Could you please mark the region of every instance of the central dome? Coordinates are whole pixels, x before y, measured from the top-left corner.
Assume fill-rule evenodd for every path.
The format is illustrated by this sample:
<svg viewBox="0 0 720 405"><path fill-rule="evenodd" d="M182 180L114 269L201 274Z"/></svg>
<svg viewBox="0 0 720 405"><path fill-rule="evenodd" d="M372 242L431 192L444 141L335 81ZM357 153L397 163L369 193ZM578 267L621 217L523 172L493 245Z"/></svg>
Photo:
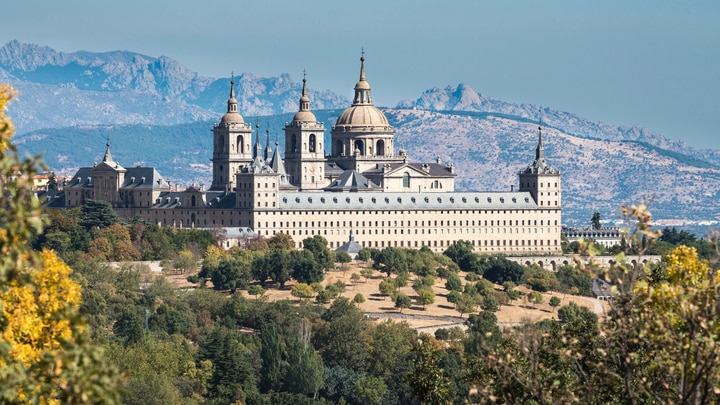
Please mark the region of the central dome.
<svg viewBox="0 0 720 405"><path fill-rule="evenodd" d="M373 105L354 105L342 111L336 123L336 126L356 126L360 127L375 126L380 126L385 127L390 125L384 113Z"/></svg>

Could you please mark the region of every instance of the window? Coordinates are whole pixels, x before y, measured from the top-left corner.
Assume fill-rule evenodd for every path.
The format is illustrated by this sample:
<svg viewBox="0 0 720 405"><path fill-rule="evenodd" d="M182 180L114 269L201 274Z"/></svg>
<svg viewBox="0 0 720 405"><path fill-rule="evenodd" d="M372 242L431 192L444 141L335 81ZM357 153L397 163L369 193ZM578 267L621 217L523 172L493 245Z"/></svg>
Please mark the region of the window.
<svg viewBox="0 0 720 405"><path fill-rule="evenodd" d="M309 137L309 152L316 152L316 138L315 134L311 134Z"/></svg>
<svg viewBox="0 0 720 405"><path fill-rule="evenodd" d="M406 171L403 175L403 181L402 179L403 187L406 188L410 188L410 174L407 172Z"/></svg>

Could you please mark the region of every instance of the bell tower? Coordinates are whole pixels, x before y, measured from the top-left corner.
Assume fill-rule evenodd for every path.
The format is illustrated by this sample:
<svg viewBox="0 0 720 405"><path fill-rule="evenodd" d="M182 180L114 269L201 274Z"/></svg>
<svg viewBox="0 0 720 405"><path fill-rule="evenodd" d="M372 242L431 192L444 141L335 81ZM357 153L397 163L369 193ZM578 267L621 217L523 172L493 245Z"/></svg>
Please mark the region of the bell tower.
<svg viewBox="0 0 720 405"><path fill-rule="evenodd" d="M223 191L230 192L236 187L235 180L235 173L252 161L252 153L250 149L252 133L252 127L244 122L243 117L239 114L237 102L235 98L234 81L234 76L231 80L230 96L227 102L227 112L223 116L220 122L213 127L213 156L211 160L213 168L213 179L210 191Z"/></svg>
<svg viewBox="0 0 720 405"><path fill-rule="evenodd" d="M299 109L291 122L287 123L284 129L285 135L285 165L291 184L296 186L303 190L316 190L321 189L327 185L324 172L326 162L323 145L325 128L323 122L318 122L315 116L310 110L310 101L307 95L306 77L304 73L302 93L299 103Z"/></svg>
<svg viewBox="0 0 720 405"><path fill-rule="evenodd" d="M544 147L542 141L542 127L538 127L538 143L536 149L535 158L534 162L518 174L520 183L519 191L525 191L529 192L539 208L544 209L550 208L559 210L561 207L561 185L560 181L561 173L546 163Z"/></svg>

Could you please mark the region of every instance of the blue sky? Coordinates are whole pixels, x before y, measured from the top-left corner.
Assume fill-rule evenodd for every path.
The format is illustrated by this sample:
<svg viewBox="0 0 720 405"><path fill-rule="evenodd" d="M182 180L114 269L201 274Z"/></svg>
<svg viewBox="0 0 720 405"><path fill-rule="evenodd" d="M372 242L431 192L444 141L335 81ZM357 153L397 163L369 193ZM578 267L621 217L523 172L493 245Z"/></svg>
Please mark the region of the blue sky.
<svg viewBox="0 0 720 405"><path fill-rule="evenodd" d="M350 97L357 77L360 48L366 48L367 72L376 105L392 106L402 99L417 98L424 89L464 83L486 96L517 103L529 103L571 112L613 125L639 125L698 147L720 148L720 1L613 0L597 1L574 0L360 1L315 0L286 2L271 0L253 1L141 0L105 1L81 0L45 1L25 0L4 2L0 43L13 39L49 46L64 52L128 50L154 56L167 55L205 76L226 77L231 71L273 76L286 72L298 81L306 68L310 87L335 91Z"/></svg>

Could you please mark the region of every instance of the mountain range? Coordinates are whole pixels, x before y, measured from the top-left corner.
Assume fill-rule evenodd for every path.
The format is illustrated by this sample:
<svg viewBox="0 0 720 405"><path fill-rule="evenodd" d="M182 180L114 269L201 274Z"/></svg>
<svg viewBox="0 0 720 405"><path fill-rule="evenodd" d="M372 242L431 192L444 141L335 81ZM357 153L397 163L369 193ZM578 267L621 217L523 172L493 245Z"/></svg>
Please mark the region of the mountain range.
<svg viewBox="0 0 720 405"><path fill-rule="evenodd" d="M563 172L564 219L570 224L587 224L593 211L599 210L605 218L618 217L618 205L650 200L657 219L720 221L720 150L699 150L644 128L616 126L590 121L574 114L528 104L513 104L481 95L465 84L425 90L417 99L400 101L395 107L383 109L396 131L396 148L405 148L412 159L453 161L458 173L457 188L471 190L504 190L516 183L516 173L533 160L539 124L542 128L548 161ZM211 129L226 109L230 78L211 78L200 76L169 57L152 57L127 51L62 53L47 47L11 41L0 49L0 82L10 82L20 93L8 110L18 131L15 140L22 152L42 153L50 170L69 175L79 166L87 166L102 158L106 138L110 137L115 158L126 166L140 164L156 167L165 177L181 184L209 182ZM283 142L281 129L297 109L301 86L287 74L269 78L243 73L235 77L239 109L248 122L259 120L264 130L270 127L269 140ZM350 101L331 91L309 90L313 110L329 129Z"/></svg>

